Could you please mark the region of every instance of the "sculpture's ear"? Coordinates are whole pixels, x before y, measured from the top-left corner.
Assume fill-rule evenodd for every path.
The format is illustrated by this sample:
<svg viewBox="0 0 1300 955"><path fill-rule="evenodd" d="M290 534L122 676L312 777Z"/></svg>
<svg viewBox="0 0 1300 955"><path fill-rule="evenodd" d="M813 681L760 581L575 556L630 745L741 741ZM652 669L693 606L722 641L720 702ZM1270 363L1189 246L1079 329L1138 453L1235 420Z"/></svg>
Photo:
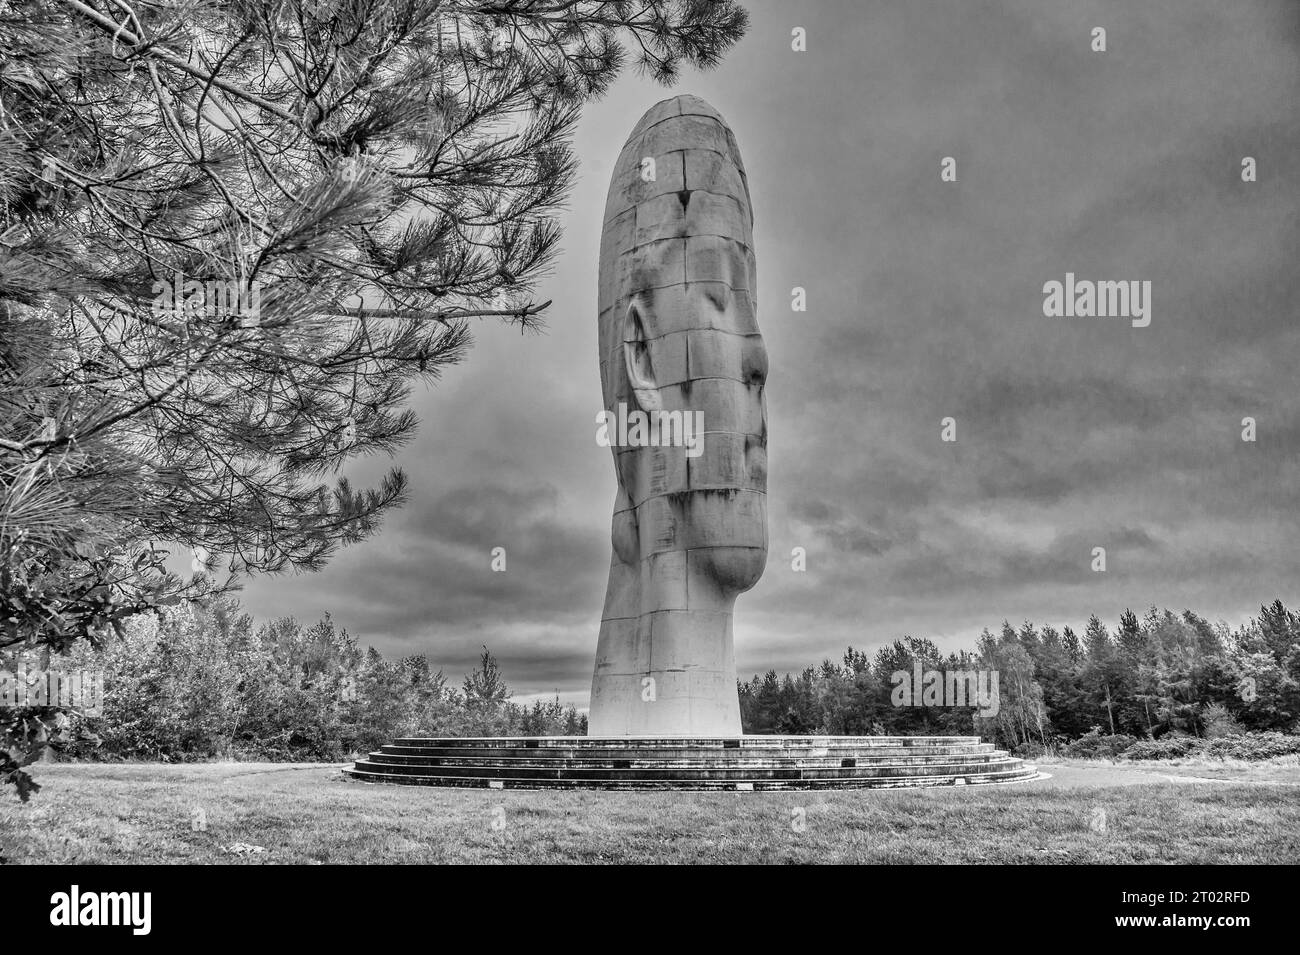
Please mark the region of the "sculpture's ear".
<svg viewBox="0 0 1300 955"><path fill-rule="evenodd" d="M629 304L624 318L623 341L623 350L628 378L640 407L646 411L661 411L661 400L654 372L650 349L638 304L635 300Z"/></svg>

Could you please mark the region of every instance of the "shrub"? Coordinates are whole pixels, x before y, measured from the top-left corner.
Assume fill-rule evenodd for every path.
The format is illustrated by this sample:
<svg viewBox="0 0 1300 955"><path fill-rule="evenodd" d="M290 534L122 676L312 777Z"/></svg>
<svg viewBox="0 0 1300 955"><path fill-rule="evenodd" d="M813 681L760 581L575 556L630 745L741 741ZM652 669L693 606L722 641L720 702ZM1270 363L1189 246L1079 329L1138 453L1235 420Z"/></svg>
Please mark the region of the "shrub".
<svg viewBox="0 0 1300 955"><path fill-rule="evenodd" d="M1017 757L1033 759L1042 757L1047 751L1046 747L1042 743L1033 740L1029 740L1020 744L1014 748L1013 753Z"/></svg>
<svg viewBox="0 0 1300 955"><path fill-rule="evenodd" d="M1204 708L1201 715L1201 720L1204 727L1204 734L1206 738L1233 737L1245 734L1245 729L1226 707L1219 703L1211 703Z"/></svg>
<svg viewBox="0 0 1300 955"><path fill-rule="evenodd" d="M1099 727L1094 727L1091 731L1065 746L1063 752L1064 756L1087 758L1116 758L1130 748L1136 741L1134 737L1124 734L1102 735Z"/></svg>
<svg viewBox="0 0 1300 955"><path fill-rule="evenodd" d="M1148 760L1175 759L1191 756L1202 756L1220 759L1262 760L1275 757L1300 754L1300 736L1287 735L1275 731L1243 733L1206 739L1182 735L1170 735L1157 740L1140 740L1126 751L1123 758L1133 760L1144 759Z"/></svg>
<svg viewBox="0 0 1300 955"><path fill-rule="evenodd" d="M1249 733L1207 740L1204 749L1204 755L1220 758L1231 758L1247 760L1269 759L1274 757L1300 754L1300 736L1290 736L1274 731Z"/></svg>
<svg viewBox="0 0 1300 955"><path fill-rule="evenodd" d="M1158 739L1139 740L1125 751L1122 758L1132 760L1154 760L1183 758L1201 749L1205 741L1195 737L1178 734L1170 734Z"/></svg>

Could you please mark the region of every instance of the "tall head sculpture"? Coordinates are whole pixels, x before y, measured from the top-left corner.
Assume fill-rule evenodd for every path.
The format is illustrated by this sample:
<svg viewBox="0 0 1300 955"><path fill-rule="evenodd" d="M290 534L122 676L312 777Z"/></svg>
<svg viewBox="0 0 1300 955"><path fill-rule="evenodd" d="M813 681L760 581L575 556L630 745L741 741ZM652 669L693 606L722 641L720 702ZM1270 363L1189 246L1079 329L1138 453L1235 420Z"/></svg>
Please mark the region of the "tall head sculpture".
<svg viewBox="0 0 1300 955"><path fill-rule="evenodd" d="M618 490L612 526L613 557L599 635L589 718L591 736L736 736L741 734L731 616L737 595L754 586L767 563L765 349L756 321L756 290L750 195L736 139L718 112L696 96L679 96L655 105L640 119L619 156L608 193L600 253L599 320L600 367L605 410L623 420L637 412L702 423L702 443L613 444Z"/></svg>

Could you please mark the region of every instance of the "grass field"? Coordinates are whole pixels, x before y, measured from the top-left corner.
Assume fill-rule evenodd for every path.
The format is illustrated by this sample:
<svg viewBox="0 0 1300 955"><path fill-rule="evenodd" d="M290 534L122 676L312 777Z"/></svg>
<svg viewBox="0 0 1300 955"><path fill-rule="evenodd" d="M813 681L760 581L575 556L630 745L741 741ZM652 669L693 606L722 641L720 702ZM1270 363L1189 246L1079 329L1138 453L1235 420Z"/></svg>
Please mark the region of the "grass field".
<svg viewBox="0 0 1300 955"><path fill-rule="evenodd" d="M861 863L1295 863L1300 861L1300 766L1290 763L1231 766L1159 764L1137 768L1061 762L1044 766L1053 779L1008 786L886 791L682 794L453 790L369 785L346 780L337 767L272 764L42 764L33 768L43 790L24 806L9 791L0 796L0 853L11 863L645 863L649 862L722 863L850 862Z"/></svg>

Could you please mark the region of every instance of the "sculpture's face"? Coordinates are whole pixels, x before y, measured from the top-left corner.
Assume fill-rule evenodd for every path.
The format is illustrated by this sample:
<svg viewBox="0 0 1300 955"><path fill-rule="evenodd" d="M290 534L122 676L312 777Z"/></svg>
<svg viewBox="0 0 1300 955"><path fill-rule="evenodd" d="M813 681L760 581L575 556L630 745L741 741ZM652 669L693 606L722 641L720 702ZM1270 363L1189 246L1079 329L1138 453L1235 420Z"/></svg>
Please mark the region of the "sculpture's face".
<svg viewBox="0 0 1300 955"><path fill-rule="evenodd" d="M615 447L616 468L628 504L615 521L615 547L626 562L677 549L687 551L692 565L733 594L754 585L766 561L766 351L756 322L755 267L748 191L729 129L702 103L699 114L644 117L623 152L611 186L601 258L601 367L607 411L653 411L685 423L685 447ZM659 137L677 148L656 154ZM654 179L645 179L646 159L653 159Z"/></svg>
<svg viewBox="0 0 1300 955"><path fill-rule="evenodd" d="M672 545L690 549L700 569L738 593L755 584L766 561L767 428L765 394L768 355L755 321L752 293L727 285L739 275L753 279L752 256L738 245L717 251L733 260L718 270L718 277L675 287L659 287L633 298L626 319L624 358L632 393L628 407L657 408L667 415L677 412L703 426L693 448L636 448L617 458L625 486L643 491L632 497L653 518L662 514L651 498L658 489L668 493L672 520L683 528ZM685 361L684 379L661 384L659 370ZM668 331L679 318L685 327Z"/></svg>

